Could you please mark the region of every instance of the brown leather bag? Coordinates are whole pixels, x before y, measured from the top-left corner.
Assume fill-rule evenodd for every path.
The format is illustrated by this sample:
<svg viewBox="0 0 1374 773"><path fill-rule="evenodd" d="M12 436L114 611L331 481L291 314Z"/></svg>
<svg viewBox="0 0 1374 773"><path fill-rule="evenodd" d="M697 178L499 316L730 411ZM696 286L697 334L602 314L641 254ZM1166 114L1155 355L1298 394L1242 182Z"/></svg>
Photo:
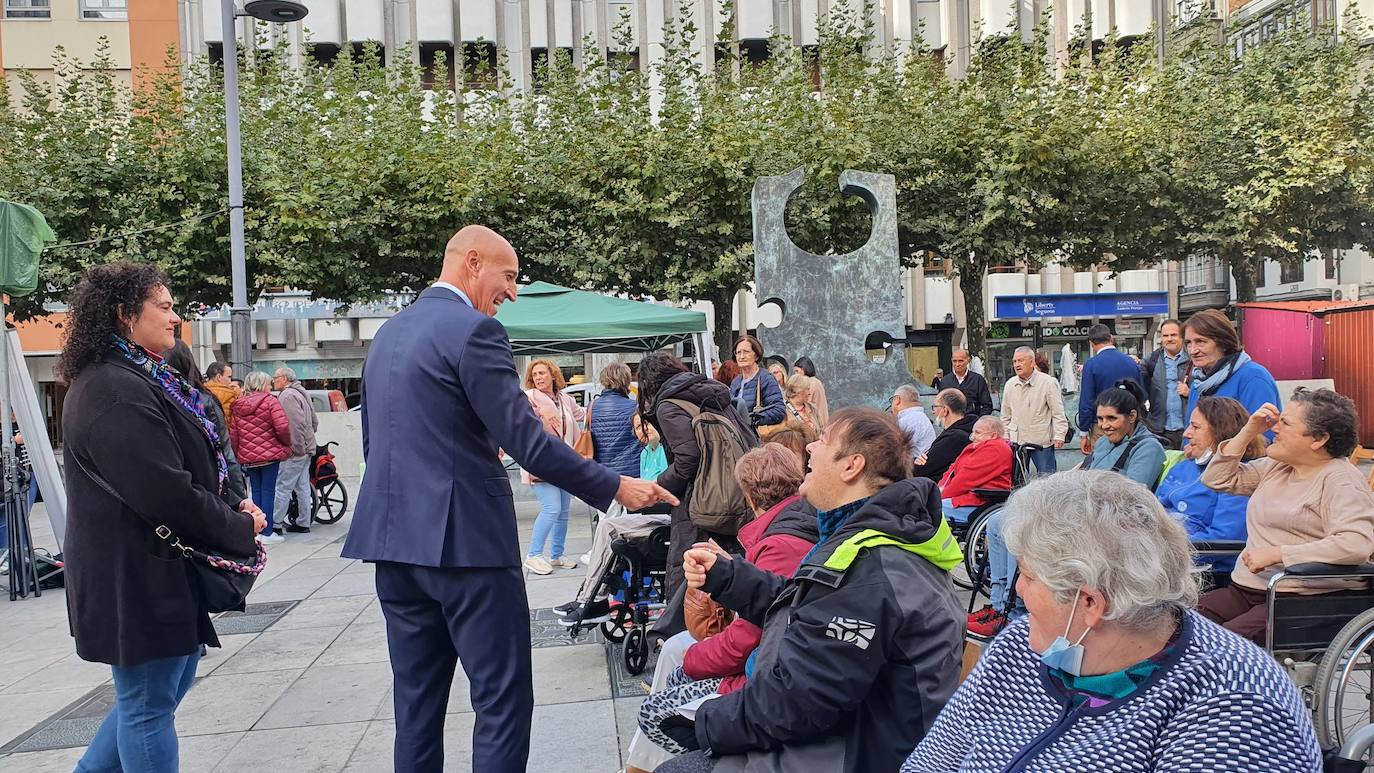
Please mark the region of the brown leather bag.
<svg viewBox="0 0 1374 773"><path fill-rule="evenodd" d="M684 615L687 629L694 639L702 641L723 631L734 619L734 613L714 601L708 594L698 589L688 588L684 600Z"/></svg>
<svg viewBox="0 0 1374 773"><path fill-rule="evenodd" d="M592 421L592 410L594 403L588 405L585 415L585 430L579 435L572 449L585 459L592 460L594 457L594 445L591 431Z"/></svg>

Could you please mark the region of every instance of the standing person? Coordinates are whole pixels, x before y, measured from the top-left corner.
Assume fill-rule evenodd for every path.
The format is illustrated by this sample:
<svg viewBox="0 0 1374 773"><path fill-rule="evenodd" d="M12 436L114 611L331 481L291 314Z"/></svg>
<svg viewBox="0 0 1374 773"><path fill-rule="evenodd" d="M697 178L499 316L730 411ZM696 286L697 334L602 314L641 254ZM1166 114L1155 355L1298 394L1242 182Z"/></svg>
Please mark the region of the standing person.
<svg viewBox="0 0 1374 773"><path fill-rule="evenodd" d="M184 377L188 384L196 390L198 404L214 426L217 450L225 457L228 473L224 490L238 502L250 498L250 492L244 472L234 452L226 420L219 401L206 389L188 344L178 339L173 347L163 352L162 356L166 363Z"/></svg>
<svg viewBox="0 0 1374 773"><path fill-rule="evenodd" d="M120 262L91 268L72 292L64 347L55 371L68 387L62 418L68 517L64 556L69 623L81 660L111 664L116 701L76 766L78 773L125 770L152 773L176 773L180 762L173 714L194 681L202 645L220 646L208 613L200 607L181 553L155 532L160 527L206 551L248 555L256 550L254 535L265 523L260 509L225 492L228 465L217 450L214 426L194 398L195 390L156 354L172 347L179 322L164 275L152 266Z"/></svg>
<svg viewBox="0 0 1374 773"><path fill-rule="evenodd" d="M1187 412L1190 416L1202 396L1230 397L1237 400L1249 412L1254 413L1267 403L1281 407L1281 399L1274 378L1262 365L1253 361L1243 349L1235 328L1225 315L1215 309L1206 309L1190 317L1184 326L1184 345L1193 366L1184 394L1188 397ZM1265 437L1272 440L1272 433L1267 433Z"/></svg>
<svg viewBox="0 0 1374 773"><path fill-rule="evenodd" d="M628 366L621 362L614 362L603 368L599 378L603 390L588 411L587 431L591 433L594 460L620 474L633 478L641 477L640 458L643 447L636 434L633 420L637 410L636 401L628 395L633 378Z"/></svg>
<svg viewBox="0 0 1374 773"><path fill-rule="evenodd" d="M538 479L527 470L522 470L522 482L531 486L542 507L533 526L531 542L524 561L524 567L535 574L548 575L556 568L577 568L577 561L563 555L572 493ZM572 447L581 433L579 425L586 414L571 396L564 393L565 383L560 369L548 359L536 359L528 366L524 381L525 395L530 407L543 424L545 431ZM550 559L543 558L544 545L552 540Z"/></svg>
<svg viewBox="0 0 1374 773"><path fill-rule="evenodd" d="M1183 444L1183 434L1189 423L1185 411L1187 404L1188 381L1192 367L1191 360L1184 350L1181 322L1170 318L1159 325L1161 346L1145 358L1141 365L1142 374L1147 390L1149 405L1146 421L1150 429L1168 449L1181 449Z"/></svg>
<svg viewBox="0 0 1374 773"><path fill-rule="evenodd" d="M735 361L739 368L739 374L735 376L730 385L731 398L740 401L751 417L755 428L781 424L785 419L784 399L781 389L775 379L765 374L760 365L763 359L763 348L758 339L750 335L744 335L738 339L735 349Z"/></svg>
<svg viewBox="0 0 1374 773"><path fill-rule="evenodd" d="M806 376L813 380L811 391L811 402L815 407L820 424L822 428L829 420L829 409L827 396L824 383L818 378L814 363L807 355L798 358L793 368L794 373Z"/></svg>
<svg viewBox="0 0 1374 773"><path fill-rule="evenodd" d="M913 475L938 482L964 449L972 441L971 434L979 417L966 413L967 401L962 392L956 389L946 389L937 394L933 411L942 428L925 454L916 457Z"/></svg>
<svg viewBox="0 0 1374 773"><path fill-rule="evenodd" d="M309 396L291 368L277 368L273 378L273 387L278 393L278 398L287 417L290 431L290 456L281 462L274 490L274 512L284 519L288 513L292 495L296 494L297 514L295 522L285 525L285 531L291 533L309 533L313 518L313 499L310 479L312 458L316 449L316 434L318 419Z"/></svg>
<svg viewBox="0 0 1374 773"><path fill-rule="evenodd" d="M935 440L936 432L929 418L925 416L924 409L919 400L919 393L913 385L902 385L896 389L890 400L890 411L896 419L899 426L907 436L913 459L925 455Z"/></svg>
<svg viewBox="0 0 1374 773"><path fill-rule="evenodd" d="M277 544L285 539L275 532L275 499L276 483L280 463L291 455L289 422L279 400L271 392L271 380L264 372L252 371L245 378L246 394L234 402L234 410L230 423L230 435L238 460L245 469L254 502L263 508L266 518L262 541L267 544Z"/></svg>
<svg viewBox="0 0 1374 773"><path fill-rule="evenodd" d="M957 348L951 357L952 371L940 379L936 388L940 390L953 388L958 389L965 395L968 406L967 413L975 418L991 414L994 410L989 386L984 376L970 370L971 356L967 350Z"/></svg>
<svg viewBox="0 0 1374 773"><path fill-rule="evenodd" d="M1077 426L1081 434L1081 450L1084 455L1092 454L1095 429L1097 423L1096 398L1101 392L1115 387L1118 381L1125 379L1134 380L1144 393L1145 386L1139 365L1131 357L1116 349L1111 331L1106 325L1096 324L1089 329L1088 338L1092 354L1083 366L1077 418Z"/></svg>
<svg viewBox="0 0 1374 773"><path fill-rule="evenodd" d="M474 771L514 773L526 770L533 704L530 628L511 486L498 452L502 448L526 469L604 510L613 499L633 509L676 499L653 483L627 478L582 457L546 432L524 398L504 328L493 318L500 303L515 299L519 260L509 242L488 228L468 225L448 242L440 280L379 329L364 367L361 415L364 454L368 465L342 556L376 563L377 594L386 620L396 719L394 769L408 773L436 773L443 768L443 727L454 670L461 657L476 714L471 748Z"/></svg>
<svg viewBox="0 0 1374 773"><path fill-rule="evenodd" d="M764 359L766 363L766 368L780 387L784 387L789 376L792 375L792 370L788 365L786 359L778 355L772 355Z"/></svg>
<svg viewBox="0 0 1374 773"><path fill-rule="evenodd" d="M714 379L724 384L728 387L739 374L739 365L732 359L718 365L714 372Z"/></svg>
<svg viewBox="0 0 1374 773"><path fill-rule="evenodd" d="M232 414L232 404L242 393L241 386L235 382L232 367L226 363L217 361L212 363L207 367L203 381L205 389L209 391L219 403L226 422Z"/></svg>
<svg viewBox="0 0 1374 773"><path fill-rule="evenodd" d="M1010 442L1020 444L1033 444L1042 446L1042 450L1032 453L1030 459L1040 474L1057 472L1055 451L1063 446L1068 427L1058 382L1052 377L1040 372L1035 365L1035 352L1029 347L1020 347L1014 352L1013 361L1014 377L1007 382L1003 391L1001 414Z"/></svg>

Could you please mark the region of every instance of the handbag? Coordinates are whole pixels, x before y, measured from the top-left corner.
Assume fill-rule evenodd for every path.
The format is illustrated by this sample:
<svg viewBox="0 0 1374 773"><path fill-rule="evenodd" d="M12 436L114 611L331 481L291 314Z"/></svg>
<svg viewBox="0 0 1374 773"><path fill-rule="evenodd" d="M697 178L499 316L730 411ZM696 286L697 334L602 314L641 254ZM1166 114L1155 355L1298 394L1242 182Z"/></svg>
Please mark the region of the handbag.
<svg viewBox="0 0 1374 773"><path fill-rule="evenodd" d="M267 558L265 548L260 541L255 541L255 555L251 557L211 554L185 544L165 525L158 525L153 532L181 553L187 564L190 584L202 610L211 613L243 610L249 593L265 566ZM115 490L100 476L89 471L75 454L69 454L68 458L76 460L78 467L99 486L128 509L133 510Z"/></svg>
<svg viewBox="0 0 1374 773"><path fill-rule="evenodd" d="M698 589L689 587L686 592L683 609L687 629L694 639L700 642L723 631L734 619L733 613L715 601L706 593Z"/></svg>
<svg viewBox="0 0 1374 773"><path fill-rule="evenodd" d="M579 436L572 449L585 459L590 460L594 459L595 449L591 431L593 403L588 405L585 418L586 429Z"/></svg>

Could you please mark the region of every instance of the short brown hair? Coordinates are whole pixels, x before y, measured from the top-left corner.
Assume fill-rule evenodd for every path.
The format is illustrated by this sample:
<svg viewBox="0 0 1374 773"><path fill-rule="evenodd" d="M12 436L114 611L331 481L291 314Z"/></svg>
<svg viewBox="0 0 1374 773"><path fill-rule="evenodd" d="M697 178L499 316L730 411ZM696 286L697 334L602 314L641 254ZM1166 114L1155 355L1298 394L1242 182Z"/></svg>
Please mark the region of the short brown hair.
<svg viewBox="0 0 1374 773"><path fill-rule="evenodd" d="M1233 398L1214 396L1206 396L1199 399L1195 407L1202 415L1208 424L1214 441L1219 444L1237 436L1248 421L1249 415L1242 404ZM1243 460L1257 459L1264 456L1267 443L1263 435L1259 435L1244 451Z"/></svg>
<svg viewBox="0 0 1374 773"><path fill-rule="evenodd" d="M890 414L868 407L850 407L841 409L831 415L827 430L838 441L839 449L834 458L858 454L865 458L864 478L872 485L883 486L911 477L913 459L908 438Z"/></svg>
<svg viewBox="0 0 1374 773"><path fill-rule="evenodd" d="M733 471L742 491L758 509L767 511L786 499L796 494L803 478L801 463L796 455L786 447L775 443L767 443L745 453L738 461Z"/></svg>
<svg viewBox="0 0 1374 773"><path fill-rule="evenodd" d="M805 436L800 431L793 429L786 429L773 433L765 443L779 445L795 454L800 464L805 465L809 462L809 453Z"/></svg>
<svg viewBox="0 0 1374 773"><path fill-rule="evenodd" d="M533 374L533 370L540 365L546 366L550 372L552 378L554 391L562 391L566 386L566 382L560 368L549 359L540 358L532 361L527 368L524 380L524 388L529 389L534 389Z"/></svg>
<svg viewBox="0 0 1374 773"><path fill-rule="evenodd" d="M1198 334L1215 341L1225 356L1241 351L1241 343L1238 335L1230 319L1221 312L1214 309L1206 309L1191 316L1183 326L1184 333L1191 329Z"/></svg>
<svg viewBox="0 0 1374 773"><path fill-rule="evenodd" d="M767 367L763 361L764 355L764 350L760 341L755 337L748 334L740 336L736 341L732 352L738 349L739 343L743 342L747 342L754 353L756 358L756 363L761 367Z"/></svg>
<svg viewBox="0 0 1374 773"><path fill-rule="evenodd" d="M628 366L622 362L617 361L609 364L601 370L599 381L604 388L628 393L632 380L632 375Z"/></svg>

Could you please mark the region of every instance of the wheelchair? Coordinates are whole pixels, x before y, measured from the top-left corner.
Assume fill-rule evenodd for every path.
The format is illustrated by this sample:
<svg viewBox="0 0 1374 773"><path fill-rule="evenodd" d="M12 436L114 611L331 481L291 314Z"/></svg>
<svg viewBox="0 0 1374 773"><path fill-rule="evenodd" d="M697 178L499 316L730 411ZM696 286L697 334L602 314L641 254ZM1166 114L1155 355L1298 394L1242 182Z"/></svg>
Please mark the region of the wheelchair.
<svg viewBox="0 0 1374 773"><path fill-rule="evenodd" d="M349 502L348 493L339 478L334 455L330 449L339 443L332 441L322 445L318 445L310 463L310 480L312 491L312 521L327 524L336 523L346 514ZM287 514L288 522L298 522L299 508L298 498L293 491Z"/></svg>
<svg viewBox="0 0 1374 773"><path fill-rule="evenodd" d="M951 577L956 586L964 590L974 591L970 600L970 613L977 596L987 591L986 562L987 557L986 528L988 518L1003 508L1012 491L1024 486L1031 478L1031 456L1044 448L1035 444L1013 444L1012 489L997 489L977 488L972 492L984 500L984 504L975 509L964 523L949 522L952 531L963 552L964 558L962 569L957 566Z"/></svg>
<svg viewBox="0 0 1374 773"><path fill-rule="evenodd" d="M606 595L612 599L612 618L599 624L601 633L609 642L622 645L622 662L627 672L633 675L641 674L647 666L650 648L647 632L652 622L666 605L664 592L670 540L670 526L658 526L648 536L633 539L617 538L610 545L612 557L607 572L599 579L590 599ZM575 639L585 628L580 621L570 627L570 635Z"/></svg>

